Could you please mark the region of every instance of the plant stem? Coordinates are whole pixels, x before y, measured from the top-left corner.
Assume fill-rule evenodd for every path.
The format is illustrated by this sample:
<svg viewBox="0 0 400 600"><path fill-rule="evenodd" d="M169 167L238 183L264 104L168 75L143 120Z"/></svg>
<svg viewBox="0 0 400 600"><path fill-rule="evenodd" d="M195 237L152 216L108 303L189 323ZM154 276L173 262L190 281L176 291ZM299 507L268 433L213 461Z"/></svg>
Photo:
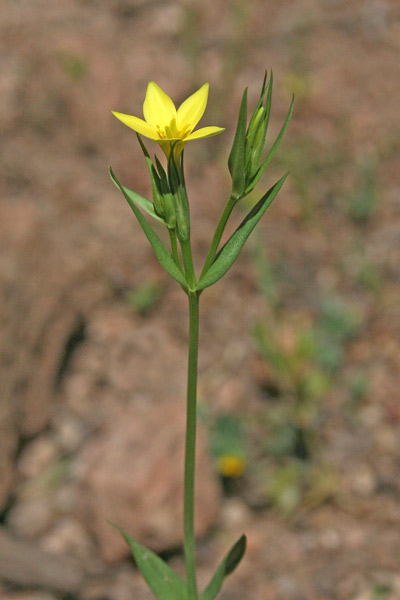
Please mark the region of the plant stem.
<svg viewBox="0 0 400 600"><path fill-rule="evenodd" d="M199 323L199 294L189 292L189 344L187 390L187 411L184 479L184 545L187 581L188 595L188 600L198 600L196 577L195 552L194 511L195 456L196 436L196 420L198 345Z"/></svg>
<svg viewBox="0 0 400 600"><path fill-rule="evenodd" d="M190 239L184 241L180 240L181 247L186 279L189 286L189 292L194 292L196 287L196 278L194 270L193 259L190 241Z"/></svg>
<svg viewBox="0 0 400 600"><path fill-rule="evenodd" d="M222 214L217 225L207 256L201 273L200 278L205 274L213 262L218 249L219 244L224 230L230 215L234 207L238 200L231 196L226 204Z"/></svg>
<svg viewBox="0 0 400 600"><path fill-rule="evenodd" d="M175 230L168 229L170 240L172 255L173 258L176 264L183 273L182 268L180 261Z"/></svg>

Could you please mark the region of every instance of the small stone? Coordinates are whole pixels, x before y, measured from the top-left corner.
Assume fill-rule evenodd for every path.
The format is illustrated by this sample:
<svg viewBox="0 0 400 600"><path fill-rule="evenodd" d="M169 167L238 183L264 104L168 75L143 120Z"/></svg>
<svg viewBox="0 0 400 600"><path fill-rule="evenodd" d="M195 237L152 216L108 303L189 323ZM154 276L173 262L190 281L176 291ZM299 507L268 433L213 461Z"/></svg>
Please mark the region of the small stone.
<svg viewBox="0 0 400 600"><path fill-rule="evenodd" d="M77 505L78 499L78 491L77 486L73 483L68 483L55 491L54 496L54 505L56 508L58 513L73 513Z"/></svg>
<svg viewBox="0 0 400 600"><path fill-rule="evenodd" d="M376 442L379 446L379 450L390 454L391 455L397 455L398 451L399 443L399 437L397 433L393 428L389 427L382 427L376 432L375 437Z"/></svg>
<svg viewBox="0 0 400 600"><path fill-rule="evenodd" d="M72 517L65 517L55 524L51 531L42 538L41 545L44 550L57 554L68 554L86 561L91 555L93 551L92 545L90 539L82 525L77 520Z"/></svg>
<svg viewBox="0 0 400 600"><path fill-rule="evenodd" d="M21 454L18 464L18 469L23 476L27 478L33 478L39 476L56 458L59 452L57 444L51 436L46 435L35 439L26 446Z"/></svg>
<svg viewBox="0 0 400 600"><path fill-rule="evenodd" d="M347 547L356 548L361 548L365 544L367 533L366 535L366 531L361 528L357 528L353 527L345 532L345 543Z"/></svg>
<svg viewBox="0 0 400 600"><path fill-rule="evenodd" d="M291 598L296 593L297 589L297 584L295 580L289 576L285 575L277 578L276 581L276 587L280 595L285 598Z"/></svg>
<svg viewBox="0 0 400 600"><path fill-rule="evenodd" d="M360 466L357 470L352 476L352 482L351 486L353 491L357 494L364 497L370 496L373 492L375 488L375 480L373 472L368 467L364 466Z"/></svg>
<svg viewBox="0 0 400 600"><path fill-rule="evenodd" d="M137 405L134 410L127 410L109 417L102 430L84 449L73 468L73 472L79 480L81 503L78 511L83 521L88 523L91 530L98 540L101 554L105 560L112 562L129 555L129 549L121 535L110 526L109 522L117 523L131 536L156 551L161 551L182 545L183 456L184 446L185 416L181 402L175 400L152 406L148 403ZM200 426L197 446L196 517L196 533L201 536L208 532L217 522L219 506L220 491L216 475L212 467Z"/></svg>
<svg viewBox="0 0 400 600"><path fill-rule="evenodd" d="M228 530L233 529L239 528L249 521L250 515L249 510L243 501L239 498L229 498L224 501L221 511L221 525Z"/></svg>
<svg viewBox="0 0 400 600"><path fill-rule="evenodd" d="M375 428L377 424L382 422L382 408L377 405L368 405L360 409L360 418L365 426Z"/></svg>
<svg viewBox="0 0 400 600"><path fill-rule="evenodd" d="M16 533L23 537L34 537L44 532L50 525L54 517L54 510L50 497L41 497L28 500L21 501L11 508L7 519L8 523Z"/></svg>
<svg viewBox="0 0 400 600"><path fill-rule="evenodd" d="M337 550L341 544L341 540L339 532L332 528L330 528L321 532L319 538L320 543L321 547L327 550Z"/></svg>
<svg viewBox="0 0 400 600"><path fill-rule="evenodd" d="M55 423L56 434L57 440L63 450L68 453L76 451L84 439L87 433L86 429L81 419L71 414L65 413L56 418Z"/></svg>

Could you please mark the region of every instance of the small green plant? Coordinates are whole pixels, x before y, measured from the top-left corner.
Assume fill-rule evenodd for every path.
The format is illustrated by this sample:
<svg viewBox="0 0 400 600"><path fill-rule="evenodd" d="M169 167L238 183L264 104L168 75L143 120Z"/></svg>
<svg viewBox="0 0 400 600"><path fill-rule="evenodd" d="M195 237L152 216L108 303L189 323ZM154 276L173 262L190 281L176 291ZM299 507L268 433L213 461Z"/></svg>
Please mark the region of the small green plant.
<svg viewBox="0 0 400 600"><path fill-rule="evenodd" d="M362 161L359 165L356 187L352 194L348 195L347 206L347 211L351 219L358 224L365 224L375 215L379 202L379 196L377 183L376 166L374 161L370 159Z"/></svg>
<svg viewBox="0 0 400 600"><path fill-rule="evenodd" d="M252 248L253 252L253 260L257 276L258 287L261 294L267 301L269 305L276 314L281 306L281 292L276 271L272 262L269 258L268 253L263 238L256 231L253 237L253 244Z"/></svg>
<svg viewBox="0 0 400 600"><path fill-rule="evenodd" d="M215 460L218 471L222 477L234 479L241 476L245 470L248 458L247 446L245 429L241 420L232 414L225 414L216 416L210 427L211 449L211 453Z"/></svg>
<svg viewBox="0 0 400 600"><path fill-rule="evenodd" d="M126 293L126 299L128 303L136 313L144 316L151 312L161 298L162 292L162 287L159 283L153 282L147 282L134 289L130 290Z"/></svg>
<svg viewBox="0 0 400 600"><path fill-rule="evenodd" d="M385 584L375 584L372 589L372 600L387 600L390 596L393 591L392 586Z"/></svg>
<svg viewBox="0 0 400 600"><path fill-rule="evenodd" d="M359 329L362 319L357 311L336 296L322 299L315 314L292 319L280 312L274 314L271 322L257 321L254 327L254 336L260 355L265 363L269 379L264 383L266 396L271 398L268 409L264 412L262 433L256 434L258 448L263 448L259 459L264 466L257 476L263 479L261 487L266 498L283 514L289 514L301 504L312 506L331 496L337 484L337 479L333 470L321 462L320 451L320 430L323 419L322 404L324 397L333 387L343 364L347 345ZM356 402L366 393L365 380L359 372L359 378L348 382L350 402Z"/></svg>
<svg viewBox="0 0 400 600"><path fill-rule="evenodd" d="M83 57L73 53L65 51L58 53L58 59L61 66L66 75L74 82L82 80L86 76L88 72L88 66Z"/></svg>
<svg viewBox="0 0 400 600"><path fill-rule="evenodd" d="M126 199L152 247L160 263L170 276L178 282L189 299L189 341L187 387L187 410L184 479L184 546L186 578L180 577L159 557L116 526L130 547L138 567L151 590L159 600L214 600L220 591L225 577L235 569L245 552L246 538L242 535L226 555L203 592L199 594L197 586L194 523L194 492L197 400L197 375L199 320L199 299L204 290L218 281L232 266L249 236L280 190L287 176L283 176L260 198L225 244L221 246L221 239L227 223L238 202L254 190L276 150L287 128L293 109L293 100L281 131L267 153L263 156L270 115L273 81L271 72L270 79L265 74L259 100L247 123L247 88L242 98L234 140L228 160L228 166L232 181L231 192L220 217L199 278L195 274L191 244L190 209L184 174L184 149L187 142L215 135L223 131L221 127L211 126L195 129L205 110L208 96L208 84L205 84L177 108L169 96L154 82L149 82L143 107L144 119L118 112L112 112L123 123L137 132L150 177L153 197L152 202L123 186L110 168L111 179ZM166 168L156 155L153 160L139 135L157 142L165 155ZM169 235L170 249L162 240L145 217L142 211L165 227ZM231 472L235 466L232 460L234 454L220 453L221 467ZM225 432L225 444L233 443L232 424L225 423L219 430Z"/></svg>

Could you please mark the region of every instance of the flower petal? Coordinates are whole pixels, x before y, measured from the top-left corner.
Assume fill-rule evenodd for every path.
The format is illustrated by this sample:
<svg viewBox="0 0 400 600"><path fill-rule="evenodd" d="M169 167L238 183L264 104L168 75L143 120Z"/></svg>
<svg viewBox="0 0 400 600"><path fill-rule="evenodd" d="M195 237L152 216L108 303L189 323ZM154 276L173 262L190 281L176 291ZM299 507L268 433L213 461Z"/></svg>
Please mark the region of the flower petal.
<svg viewBox="0 0 400 600"><path fill-rule="evenodd" d="M192 131L203 115L206 107L208 98L209 84L205 83L202 87L184 101L177 110L177 125L180 131L186 126L190 126L190 131Z"/></svg>
<svg viewBox="0 0 400 600"><path fill-rule="evenodd" d="M146 120L151 126L156 128L158 126L163 129L167 126L169 126L173 118L176 118L176 109L174 104L170 97L152 80L148 85L145 99L143 107L143 113Z"/></svg>
<svg viewBox="0 0 400 600"><path fill-rule="evenodd" d="M150 126L147 122L135 116L125 114L114 111L111 111L114 116L126 125L134 130L140 134L144 136L154 140L158 140L159 136L154 128Z"/></svg>
<svg viewBox="0 0 400 600"><path fill-rule="evenodd" d="M225 130L225 128L218 127L214 126L209 126L202 128L195 131L186 137L184 139L185 142L188 141L201 138L208 137L219 134Z"/></svg>

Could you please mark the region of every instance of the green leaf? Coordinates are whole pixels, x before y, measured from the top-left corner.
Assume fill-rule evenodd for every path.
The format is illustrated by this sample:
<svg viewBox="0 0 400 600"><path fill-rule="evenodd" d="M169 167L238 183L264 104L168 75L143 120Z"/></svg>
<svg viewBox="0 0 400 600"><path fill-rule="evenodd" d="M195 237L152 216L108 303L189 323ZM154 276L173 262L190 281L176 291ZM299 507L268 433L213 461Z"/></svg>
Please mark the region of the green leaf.
<svg viewBox="0 0 400 600"><path fill-rule="evenodd" d="M240 562L245 552L246 546L246 536L243 534L230 550L221 563L204 592L200 595L200 600L214 600L219 592L222 586L225 577L233 572Z"/></svg>
<svg viewBox="0 0 400 600"><path fill-rule="evenodd" d="M132 203L139 206L146 212L155 219L165 224L165 222L155 211L154 206L152 202L133 191L123 186L117 181L115 175L110 167L110 176L116 187L120 189L131 207L132 209Z"/></svg>
<svg viewBox="0 0 400 600"><path fill-rule="evenodd" d="M267 192L253 208L225 244L217 255L214 261L210 267L198 282L197 289L201 290L213 284L221 278L230 268L238 256L247 239L260 219L266 211L280 190L288 174L287 173L273 186Z"/></svg>
<svg viewBox="0 0 400 600"><path fill-rule="evenodd" d="M183 273L174 261L168 249L152 228L134 202L133 202L123 186L119 182L111 168L109 170L111 178L117 187L120 189L135 215L138 221L151 245L160 263L167 272L179 283L187 290L187 283Z"/></svg>
<svg viewBox="0 0 400 600"><path fill-rule="evenodd" d="M260 166L254 177L247 188L245 193L248 194L255 186L258 182L262 176L267 166L272 158L278 147L286 131L293 112L294 101L294 97L293 97L286 119L273 145L268 153L266 157Z"/></svg>
<svg viewBox="0 0 400 600"><path fill-rule="evenodd" d="M112 525L121 533L131 550L138 568L140 571L149 587L159 600L186 600L187 596L186 584L182 578L175 572L157 555L134 540L119 527L113 524Z"/></svg>
<svg viewBox="0 0 400 600"><path fill-rule="evenodd" d="M238 121L232 148L228 160L228 166L232 179L232 195L238 198L242 196L245 186L245 146L246 134L247 112L247 87L244 91L239 112Z"/></svg>

